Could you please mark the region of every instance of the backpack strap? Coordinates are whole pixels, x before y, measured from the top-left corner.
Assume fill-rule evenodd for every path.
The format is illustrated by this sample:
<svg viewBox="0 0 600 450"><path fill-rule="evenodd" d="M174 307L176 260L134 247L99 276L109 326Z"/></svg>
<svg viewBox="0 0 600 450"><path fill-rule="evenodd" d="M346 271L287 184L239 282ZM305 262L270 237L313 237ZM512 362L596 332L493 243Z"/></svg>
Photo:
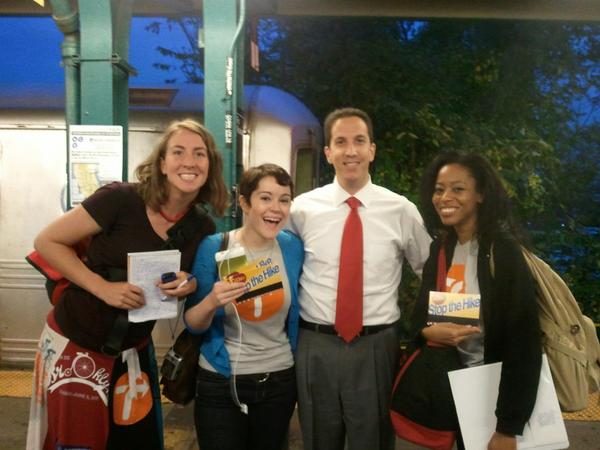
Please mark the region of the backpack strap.
<svg viewBox="0 0 600 450"><path fill-rule="evenodd" d="M446 290L447 264L445 246L445 240L440 244L440 249L438 253L437 268L436 289L440 292L445 292Z"/></svg>
<svg viewBox="0 0 600 450"><path fill-rule="evenodd" d="M202 228L208 214L203 204L197 203L186 213L184 217L167 230L168 239L165 242L163 249L166 250L177 249L181 250L186 242L192 238Z"/></svg>
<svg viewBox="0 0 600 450"><path fill-rule="evenodd" d="M123 341L129 329L128 311L119 309L105 342L101 345L100 349L103 354L115 358L120 354ZM107 280L112 282L125 281L127 280L127 271L121 268L109 267L108 268Z"/></svg>
<svg viewBox="0 0 600 450"><path fill-rule="evenodd" d="M129 326L127 311L123 310L119 310L106 340L101 347L101 352L106 355L115 358L120 354L122 345L124 338L127 333Z"/></svg>
<svg viewBox="0 0 600 450"><path fill-rule="evenodd" d="M221 232L221 237L222 239L219 251L223 251L227 249L228 248L229 240L229 232Z"/></svg>
<svg viewBox="0 0 600 450"><path fill-rule="evenodd" d="M490 269L491 277L494 278L495 278L495 271L494 252L494 243L492 242L490 246Z"/></svg>

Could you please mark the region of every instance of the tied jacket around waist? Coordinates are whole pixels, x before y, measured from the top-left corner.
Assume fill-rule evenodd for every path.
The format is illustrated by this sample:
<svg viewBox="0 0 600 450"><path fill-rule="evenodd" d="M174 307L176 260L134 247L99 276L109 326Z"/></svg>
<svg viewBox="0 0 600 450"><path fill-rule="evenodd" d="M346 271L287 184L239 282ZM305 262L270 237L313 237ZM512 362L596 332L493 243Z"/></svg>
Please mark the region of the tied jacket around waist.
<svg viewBox="0 0 600 450"><path fill-rule="evenodd" d="M502 362L502 368L498 399L495 412L497 419L496 431L509 435L520 435L534 408L541 365L541 333L539 324L534 282L522 254L520 245L507 234L494 239L493 249L495 273L492 278L490 266L490 243L480 241L477 263L477 275L481 297L481 315L483 320L484 342L484 364ZM442 241L438 238L431 243L430 256L424 267L421 289L413 314L412 322L414 335L418 341L422 341L421 329L426 326L429 291L436 291L437 260ZM447 267L450 266L456 244L456 237L447 237L446 248Z"/></svg>

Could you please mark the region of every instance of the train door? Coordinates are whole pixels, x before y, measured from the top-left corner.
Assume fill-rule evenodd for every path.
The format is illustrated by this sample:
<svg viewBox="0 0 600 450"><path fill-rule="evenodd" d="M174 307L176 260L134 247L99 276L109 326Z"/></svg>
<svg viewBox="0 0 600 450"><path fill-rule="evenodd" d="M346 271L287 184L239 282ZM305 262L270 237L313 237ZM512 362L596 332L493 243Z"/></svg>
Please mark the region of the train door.
<svg viewBox="0 0 600 450"><path fill-rule="evenodd" d="M0 335L3 363L17 364L32 360L45 317L50 308L42 277L23 258L32 248L34 237L48 222L62 213L63 190L66 178L66 154L65 150L66 138L64 126L53 127L46 125L17 124L16 119L12 118L0 126Z"/></svg>

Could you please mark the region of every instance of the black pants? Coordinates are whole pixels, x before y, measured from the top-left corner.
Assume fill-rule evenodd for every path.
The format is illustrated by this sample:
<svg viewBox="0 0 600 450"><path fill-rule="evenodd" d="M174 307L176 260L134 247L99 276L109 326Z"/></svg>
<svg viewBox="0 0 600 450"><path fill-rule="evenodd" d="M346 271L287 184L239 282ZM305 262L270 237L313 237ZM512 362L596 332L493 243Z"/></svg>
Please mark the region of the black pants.
<svg viewBox="0 0 600 450"><path fill-rule="evenodd" d="M248 406L248 414L242 413L232 398L229 379L219 374L199 368L194 412L196 429L199 447L203 450L281 450L296 403L296 388L295 371L293 367L286 370L262 374L239 375L235 378L239 400Z"/></svg>

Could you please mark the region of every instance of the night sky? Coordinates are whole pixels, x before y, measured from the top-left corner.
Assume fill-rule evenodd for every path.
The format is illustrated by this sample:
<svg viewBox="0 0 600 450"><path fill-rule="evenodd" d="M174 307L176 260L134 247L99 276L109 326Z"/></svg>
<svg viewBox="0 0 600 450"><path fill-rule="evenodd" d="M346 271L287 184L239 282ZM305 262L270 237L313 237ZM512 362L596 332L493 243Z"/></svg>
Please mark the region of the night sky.
<svg viewBox="0 0 600 450"><path fill-rule="evenodd" d="M0 45L2 49L2 57L0 61L0 92L15 84L22 85L61 84L64 80L64 74L61 65L61 51L62 33L50 17L0 17ZM164 84L164 79L172 77L163 71L153 68L151 64L158 61L162 58L155 49L159 45L172 48L184 46L184 40L180 30L165 31L158 35L148 32L144 28L153 18L134 18L132 22L129 63L137 69L139 76L130 78L130 86L159 86Z"/></svg>

